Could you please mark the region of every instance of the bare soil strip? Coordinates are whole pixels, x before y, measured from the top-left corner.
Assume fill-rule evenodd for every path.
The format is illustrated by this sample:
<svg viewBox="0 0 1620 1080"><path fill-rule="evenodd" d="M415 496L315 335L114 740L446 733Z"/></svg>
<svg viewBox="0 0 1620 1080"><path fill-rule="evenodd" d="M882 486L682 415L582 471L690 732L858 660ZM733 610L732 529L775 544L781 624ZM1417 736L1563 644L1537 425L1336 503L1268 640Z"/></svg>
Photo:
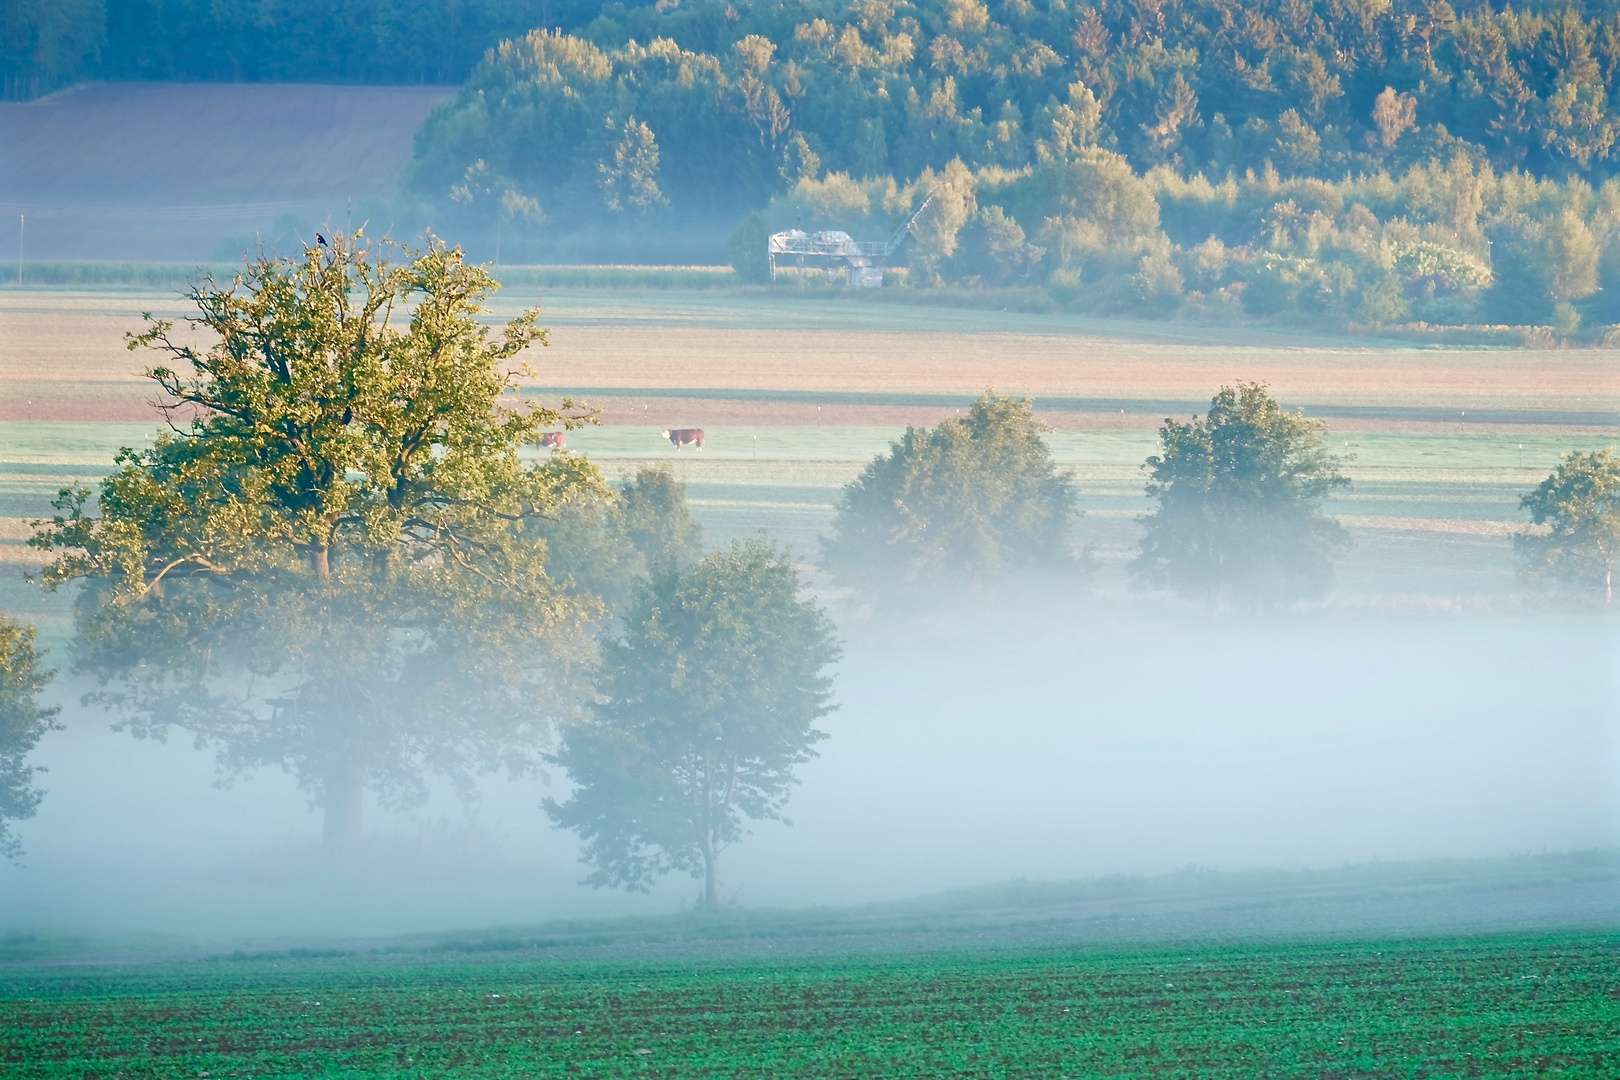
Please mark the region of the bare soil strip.
<svg viewBox="0 0 1620 1080"><path fill-rule="evenodd" d="M746 414L753 423L801 424L816 417L815 408L859 409L833 422L858 425L930 422L989 388L1034 397L1051 419L1067 413L1091 419L1058 422L1063 427L1103 426L1107 415L1157 419L1202 410L1218 387L1241 379L1268 382L1280 399L1341 423L1395 431L1417 424L1482 423L1620 429L1620 364L1614 351L1447 350L1286 346L1260 336L1253 346L1126 341L1083 333L1030 333L1027 318L986 317L983 332L769 329L750 326L777 311L764 300L738 296L723 309L740 324L734 327L686 326L677 312L626 294L622 306L646 314L649 322L626 325L563 324L554 328L551 346L528 357L540 372L530 386L550 396L562 387L585 387L606 406L609 423L628 422L627 412L651 413L657 401L712 402L715 420L699 412L693 423L721 423ZM141 310L178 314L182 306L173 295L110 293L0 293L0 418L115 421L149 416L150 393L139 376L144 358L127 352L123 334L139 327ZM569 311L569 297L547 299L553 311Z"/></svg>
<svg viewBox="0 0 1620 1080"><path fill-rule="evenodd" d="M894 393L816 390L776 390L666 387L615 388L609 387L527 387L525 392L545 398L661 400L677 399L708 404L797 404L817 407L874 407L882 409L907 408L932 412L959 411L971 405L975 395L926 393ZM1418 406L1380 406L1306 403L1298 405L1309 417L1436 424L1508 424L1519 426L1620 427L1620 411L1587 411L1498 408L1459 410ZM1039 411L1103 416L1130 412L1164 416L1193 415L1206 410L1209 400L1180 400L1059 396L1047 394L1035 399Z"/></svg>

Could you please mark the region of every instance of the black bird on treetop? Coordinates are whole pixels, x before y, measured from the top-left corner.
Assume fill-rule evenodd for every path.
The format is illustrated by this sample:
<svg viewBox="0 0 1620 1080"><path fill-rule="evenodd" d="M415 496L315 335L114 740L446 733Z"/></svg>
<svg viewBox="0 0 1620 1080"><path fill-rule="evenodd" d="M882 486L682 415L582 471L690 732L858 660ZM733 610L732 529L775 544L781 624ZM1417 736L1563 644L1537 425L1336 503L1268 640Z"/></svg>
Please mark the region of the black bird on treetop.
<svg viewBox="0 0 1620 1080"><path fill-rule="evenodd" d="M327 242L324 236L319 231L316 235L318 245L323 247L327 245Z"/></svg>

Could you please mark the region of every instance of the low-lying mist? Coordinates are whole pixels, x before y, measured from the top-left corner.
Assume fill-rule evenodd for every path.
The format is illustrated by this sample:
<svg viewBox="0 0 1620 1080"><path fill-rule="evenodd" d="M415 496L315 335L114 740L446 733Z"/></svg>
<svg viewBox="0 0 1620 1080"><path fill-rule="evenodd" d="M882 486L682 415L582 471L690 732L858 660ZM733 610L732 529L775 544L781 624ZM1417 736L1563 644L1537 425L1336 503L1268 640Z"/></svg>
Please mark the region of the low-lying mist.
<svg viewBox="0 0 1620 1080"><path fill-rule="evenodd" d="M725 890L737 903L788 907L877 901L1014 878L1060 879L1206 868L1326 868L1360 862L1577 850L1620 845L1620 627L1605 617L1242 615L1197 609L1090 606L1033 615L964 597L959 607L899 619L848 618L830 733L789 806L793 827L765 824L725 855ZM268 769L216 788L212 755L178 738L162 745L110 731L108 715L73 704L83 687L61 681L65 726L37 748L47 795L37 817L21 824L25 865L0 869L0 932L153 933L210 941L388 934L616 913L669 911L692 901L695 883L670 878L646 897L583 888L575 839L548 827L538 803L564 785L488 779L467 808L445 790L411 814L371 813L362 850L333 855L321 849L320 822L288 776Z"/></svg>

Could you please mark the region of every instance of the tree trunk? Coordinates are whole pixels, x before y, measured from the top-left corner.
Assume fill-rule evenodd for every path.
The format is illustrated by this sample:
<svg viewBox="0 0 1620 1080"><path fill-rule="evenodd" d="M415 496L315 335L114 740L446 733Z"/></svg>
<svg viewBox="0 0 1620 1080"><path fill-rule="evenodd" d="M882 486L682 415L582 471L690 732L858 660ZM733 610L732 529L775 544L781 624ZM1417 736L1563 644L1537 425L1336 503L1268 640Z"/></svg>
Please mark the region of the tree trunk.
<svg viewBox="0 0 1620 1080"><path fill-rule="evenodd" d="M324 812L324 839L327 845L342 845L353 844L361 838L363 830L363 797L365 785L365 773L363 765L352 764L336 768L326 781L322 800Z"/></svg>
<svg viewBox="0 0 1620 1080"><path fill-rule="evenodd" d="M311 567L318 580L324 583L330 580L330 549L324 546L311 549L310 554L310 561Z"/></svg>
<svg viewBox="0 0 1620 1080"><path fill-rule="evenodd" d="M703 844L703 852L705 867L705 875L703 905L706 910L715 911L719 909L719 886L720 882L718 868L719 853L715 841L714 833L711 829L705 833Z"/></svg>

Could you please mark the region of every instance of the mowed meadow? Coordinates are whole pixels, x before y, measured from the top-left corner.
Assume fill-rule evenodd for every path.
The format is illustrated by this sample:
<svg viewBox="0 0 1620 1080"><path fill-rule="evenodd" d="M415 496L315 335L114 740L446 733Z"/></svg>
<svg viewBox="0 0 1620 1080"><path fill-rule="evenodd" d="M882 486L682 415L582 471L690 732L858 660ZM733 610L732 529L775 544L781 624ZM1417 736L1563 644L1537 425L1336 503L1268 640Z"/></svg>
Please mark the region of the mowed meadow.
<svg viewBox="0 0 1620 1080"><path fill-rule="evenodd" d="M1524 602L1513 568L1511 536L1526 520L1517 502L1564 453L1611 444L1620 436L1620 365L1614 351L1414 348L1248 329L1101 321L1066 316L920 306L794 293L587 290L546 292L519 284L500 293L488 318L493 322L538 303L551 330L551 347L534 351L524 397L552 403L567 395L599 409L600 425L569 433L569 451L586 453L617 477L648 461L670 461L685 481L712 542L765 532L812 561L844 486L907 425L929 425L958 413L985 388L1034 397L1057 460L1076 477L1083 510L1074 543L1090 551L1100 591L1122 591L1145 503L1142 468L1163 418L1200 412L1218 387L1241 379L1267 382L1281 401L1327 420L1354 486L1328 507L1357 538L1332 602L1351 605L1450 607ZM6 608L38 619L52 639L66 635L65 607L23 583L37 556L25 546L30 520L46 515L58 488L102 476L119 446L144 444L161 425L152 390L122 338L148 313L177 320L188 312L174 292L20 290L0 292L0 551ZM706 449L676 451L659 433L668 426L705 428Z"/></svg>

